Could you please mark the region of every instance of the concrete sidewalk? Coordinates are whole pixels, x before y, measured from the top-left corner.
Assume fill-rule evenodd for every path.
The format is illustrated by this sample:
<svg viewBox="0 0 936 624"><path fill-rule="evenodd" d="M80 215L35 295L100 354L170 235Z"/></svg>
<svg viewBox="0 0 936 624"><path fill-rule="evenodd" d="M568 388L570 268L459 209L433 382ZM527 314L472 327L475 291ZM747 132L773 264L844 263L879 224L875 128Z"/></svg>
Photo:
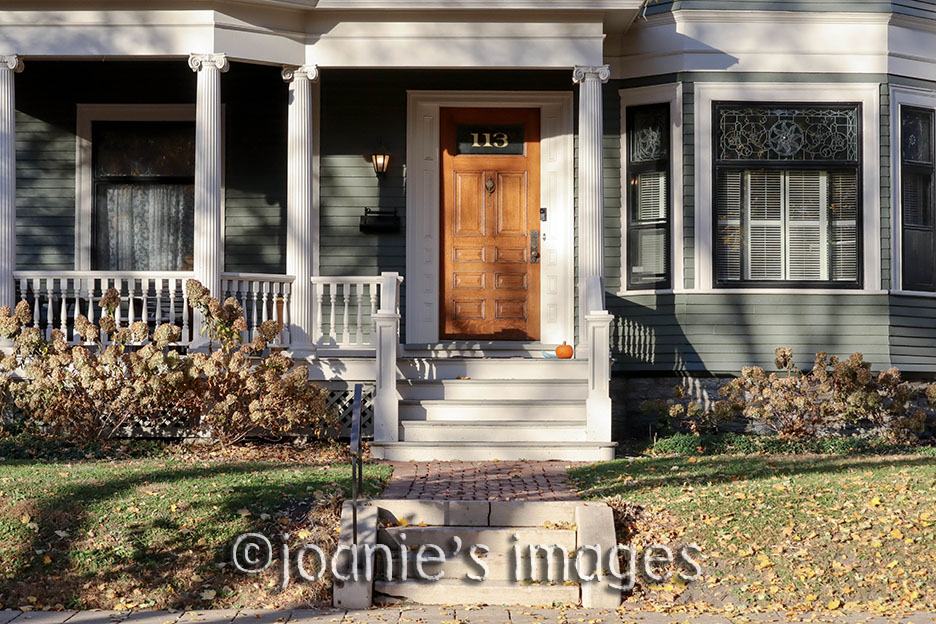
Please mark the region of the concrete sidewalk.
<svg viewBox="0 0 936 624"><path fill-rule="evenodd" d="M807 622L811 624L936 624L936 613L897 614L886 616L859 613L823 614L814 613L794 614L787 613L739 615L693 615L585 609L518 607L478 607L470 606L432 607L387 607L358 611L347 611L338 609L318 610L216 610L176 612L158 611L121 612L97 611L0 611L0 624L356 624L661 624L755 624Z"/></svg>

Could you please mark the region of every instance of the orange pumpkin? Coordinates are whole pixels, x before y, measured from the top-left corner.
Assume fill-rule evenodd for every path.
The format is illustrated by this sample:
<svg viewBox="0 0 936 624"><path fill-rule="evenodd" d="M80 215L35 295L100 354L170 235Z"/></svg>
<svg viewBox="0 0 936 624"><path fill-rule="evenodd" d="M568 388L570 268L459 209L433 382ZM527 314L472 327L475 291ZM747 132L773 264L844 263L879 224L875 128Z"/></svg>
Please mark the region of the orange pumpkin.
<svg viewBox="0 0 936 624"><path fill-rule="evenodd" d="M564 341L562 345L558 346L555 351L557 358L562 359L571 359L573 356L573 347L569 345Z"/></svg>

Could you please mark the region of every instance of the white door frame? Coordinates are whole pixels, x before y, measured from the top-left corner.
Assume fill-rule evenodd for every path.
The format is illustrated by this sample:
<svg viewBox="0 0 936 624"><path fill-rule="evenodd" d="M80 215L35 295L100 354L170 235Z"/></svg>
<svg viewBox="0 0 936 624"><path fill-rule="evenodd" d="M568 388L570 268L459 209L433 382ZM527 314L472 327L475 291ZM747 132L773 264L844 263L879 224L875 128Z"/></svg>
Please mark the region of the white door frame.
<svg viewBox="0 0 936 624"><path fill-rule="evenodd" d="M545 344L574 343L574 190L573 95L571 91L408 91L407 105L406 280L406 338L408 343L433 344L439 342L440 270L440 153L439 108L446 107L539 108L541 113L541 206L547 208L547 220L541 224L541 342Z"/></svg>

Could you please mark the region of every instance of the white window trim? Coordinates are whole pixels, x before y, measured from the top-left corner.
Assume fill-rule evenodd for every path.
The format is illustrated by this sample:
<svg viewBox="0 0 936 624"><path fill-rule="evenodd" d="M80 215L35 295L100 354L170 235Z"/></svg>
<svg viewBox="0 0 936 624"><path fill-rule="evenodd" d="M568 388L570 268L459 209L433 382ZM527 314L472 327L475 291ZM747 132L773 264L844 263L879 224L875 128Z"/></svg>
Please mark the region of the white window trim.
<svg viewBox="0 0 936 624"><path fill-rule="evenodd" d="M621 255L621 284L617 295L622 296L641 294L667 294L681 288L684 283L683 242L683 166L682 82L620 90L621 124ZM627 280L627 245L628 241L627 222L629 196L627 175L627 108L645 105L669 103L670 109L670 186L671 190L670 221L670 252L669 265L671 273L671 287L666 289L628 289Z"/></svg>
<svg viewBox="0 0 936 624"><path fill-rule="evenodd" d="M94 121L196 121L196 109L194 104L77 104L76 140L76 165L75 266L76 270L86 271L91 270L91 248L93 239L92 226L93 218L92 125ZM224 199L225 195L224 178L224 168L222 164L222 224L224 220ZM222 156L224 153L224 131L222 130ZM222 104L222 128L224 128L224 108Z"/></svg>
<svg viewBox="0 0 936 624"><path fill-rule="evenodd" d="M687 292L746 293L863 294L884 292L881 286L880 196L880 85L876 83L695 83L695 220L695 287ZM862 287L857 289L811 288L714 288L713 275L712 152L713 129L712 106L714 101L789 102L830 103L859 101L862 105L862 156L861 160L863 277Z"/></svg>
<svg viewBox="0 0 936 624"><path fill-rule="evenodd" d="M541 205L548 208L548 220L542 223L541 300L541 344L571 343L574 332L574 200L573 95L571 91L407 91L406 291L407 295L406 334L408 343L436 343L439 339L440 173L439 142L439 108L446 107L540 108L541 112Z"/></svg>
<svg viewBox="0 0 936 624"><path fill-rule="evenodd" d="M891 159L891 190L892 254L891 260L892 272L891 280L893 293L902 294L910 294L922 296L936 297L936 292L903 290L902 259L902 193L901 180L902 168L901 147L902 143L901 106L908 106L936 110L936 91L906 86L890 85Z"/></svg>

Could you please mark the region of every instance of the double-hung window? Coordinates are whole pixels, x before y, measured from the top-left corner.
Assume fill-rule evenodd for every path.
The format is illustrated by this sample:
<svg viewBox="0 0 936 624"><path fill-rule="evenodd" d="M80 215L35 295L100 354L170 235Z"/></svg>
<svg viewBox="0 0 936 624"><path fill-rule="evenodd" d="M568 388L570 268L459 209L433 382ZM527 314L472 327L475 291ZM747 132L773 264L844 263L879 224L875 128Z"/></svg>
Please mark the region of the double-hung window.
<svg viewBox="0 0 936 624"><path fill-rule="evenodd" d="M94 121L93 126L93 162L92 166L93 204L92 268L98 270L191 270L193 265L194 210L195 128L192 122L148 122Z"/></svg>
<svg viewBox="0 0 936 624"><path fill-rule="evenodd" d="M769 104L715 102L716 135L714 142L714 195L715 277L718 286L859 286L860 260L860 105Z"/></svg>
<svg viewBox="0 0 936 624"><path fill-rule="evenodd" d="M928 109L900 106L901 141L900 170L902 234L902 288L908 290L936 292L936 242L934 234L934 147L934 110Z"/></svg>
<svg viewBox="0 0 936 624"><path fill-rule="evenodd" d="M627 108L627 178L629 182L626 225L627 239L627 289L669 288L671 282L669 261L670 255L671 186L670 179L670 137L669 103Z"/></svg>

